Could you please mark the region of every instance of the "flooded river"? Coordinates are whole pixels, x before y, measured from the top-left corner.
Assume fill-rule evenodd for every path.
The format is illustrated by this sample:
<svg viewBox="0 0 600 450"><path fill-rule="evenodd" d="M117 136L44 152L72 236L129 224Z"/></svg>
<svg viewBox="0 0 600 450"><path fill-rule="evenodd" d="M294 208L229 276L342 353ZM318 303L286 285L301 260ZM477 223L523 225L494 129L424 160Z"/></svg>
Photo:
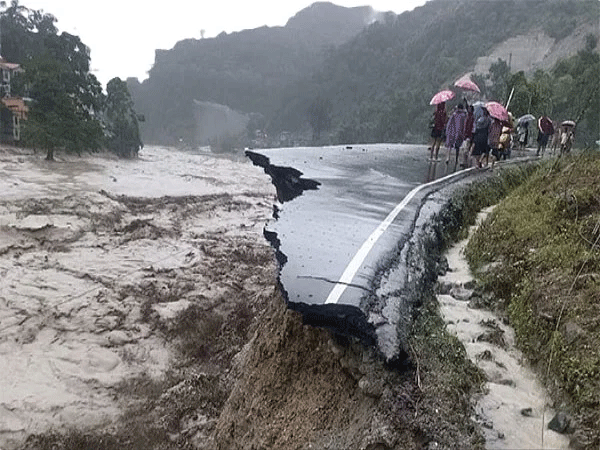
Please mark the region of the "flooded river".
<svg viewBox="0 0 600 450"><path fill-rule="evenodd" d="M164 333L175 315L193 303L207 309L217 306L227 311L227 299L238 298L232 294L242 288L249 297L265 287L259 279L262 268L253 267L246 276L240 273L246 266L238 260L254 246L262 246L270 254L261 232L272 211L274 189L264 175L245 159L234 160L147 146L137 160L125 161L106 156L67 157L61 154L56 162L45 161L42 156L15 149L0 149L0 365L0 449L11 449L28 434L41 432L49 428L107 426L122 412L122 399L117 390L120 384L135 377L160 378L172 363L173 345ZM243 286L236 286L240 277L245 280Z"/></svg>

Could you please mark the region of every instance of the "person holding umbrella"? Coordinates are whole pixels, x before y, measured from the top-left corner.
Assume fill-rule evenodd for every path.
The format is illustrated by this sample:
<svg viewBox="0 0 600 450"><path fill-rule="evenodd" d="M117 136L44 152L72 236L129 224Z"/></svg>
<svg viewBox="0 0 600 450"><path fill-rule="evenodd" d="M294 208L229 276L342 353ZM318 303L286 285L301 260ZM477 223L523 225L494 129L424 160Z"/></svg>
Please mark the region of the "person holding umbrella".
<svg viewBox="0 0 600 450"><path fill-rule="evenodd" d="M573 143L574 137L574 130L576 123L570 120L566 120L561 123L561 131L560 135L561 137L560 146L561 152L560 150L560 155L566 154L570 152Z"/></svg>
<svg viewBox="0 0 600 450"><path fill-rule="evenodd" d="M488 111L485 107L481 107L481 116L476 120L473 138L474 146L472 151L472 155L478 167L482 167L482 161L484 157L488 157L489 153L488 138L489 129L491 122Z"/></svg>
<svg viewBox="0 0 600 450"><path fill-rule="evenodd" d="M439 149L444 138L444 133L447 120L447 115L445 105L446 105L445 101L437 104L436 109L433 116L433 125L432 129L431 136L433 140L431 147L431 154L430 159L433 161L438 159Z"/></svg>
<svg viewBox="0 0 600 450"><path fill-rule="evenodd" d="M455 97L455 93L447 88L435 94L430 101L430 105L437 105L432 120L432 129L431 136L433 140L432 144L430 148L431 152L430 160L435 160L438 158L439 148L444 137L444 133L447 120L448 119L445 107L447 101Z"/></svg>
<svg viewBox="0 0 600 450"><path fill-rule="evenodd" d="M521 151L525 150L526 146L528 142L529 130L529 123L528 121L519 122L517 126L518 130L517 132L518 136L519 148Z"/></svg>
<svg viewBox="0 0 600 450"><path fill-rule="evenodd" d="M449 164L450 155L453 148L456 153L455 158L455 165L458 163L459 151L465 136L465 128L467 115L465 111L462 103L459 103L448 121L446 128L446 143L447 151L446 164Z"/></svg>

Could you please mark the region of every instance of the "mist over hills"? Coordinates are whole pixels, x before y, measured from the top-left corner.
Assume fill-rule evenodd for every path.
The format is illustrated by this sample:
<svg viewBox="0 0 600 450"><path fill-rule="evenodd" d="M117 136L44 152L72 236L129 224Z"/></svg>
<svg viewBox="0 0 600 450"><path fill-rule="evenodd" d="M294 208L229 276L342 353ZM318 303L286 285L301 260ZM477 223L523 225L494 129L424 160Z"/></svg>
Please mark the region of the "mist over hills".
<svg viewBox="0 0 600 450"><path fill-rule="evenodd" d="M147 142L166 143L178 142L182 138L189 143L196 140L193 100L216 102L246 113L257 113L265 117L271 117L279 106L281 96L288 85L316 69L325 59L327 51L348 40L362 30L377 15L371 7L344 8L328 3L316 3L293 16L284 27L265 27L228 34L222 33L213 39L191 39L178 42L172 50L157 50L154 65L149 74L149 78L141 84L134 80L128 80L129 88L135 100L137 110L145 115L144 138Z"/></svg>
<svg viewBox="0 0 600 450"><path fill-rule="evenodd" d="M292 133L310 135L311 126L308 111L321 111L326 120L327 142L421 142L426 139L430 108L428 103L433 93L476 68L485 68L514 47L515 70L523 70L529 75L537 68L545 68L558 59L551 56L560 50L561 57L573 55L585 47L589 34L598 37L599 2L592 0L505 0L478 2L471 0L432 0L423 6L402 14L377 13L370 7L346 8L327 3L316 3L298 13L283 27L265 27L229 34L223 33L213 39L180 41L172 50L157 50L155 63L148 79L142 83L129 79L128 84L138 111L147 117L142 130L145 142L168 144L183 142L193 146L204 143L205 137L198 134L198 124L202 117L194 106L194 100L218 103L248 116L249 129L265 129L273 135L285 130ZM532 61L528 67L518 67L517 61ZM536 47L538 42L531 36L540 36L545 45Z"/></svg>

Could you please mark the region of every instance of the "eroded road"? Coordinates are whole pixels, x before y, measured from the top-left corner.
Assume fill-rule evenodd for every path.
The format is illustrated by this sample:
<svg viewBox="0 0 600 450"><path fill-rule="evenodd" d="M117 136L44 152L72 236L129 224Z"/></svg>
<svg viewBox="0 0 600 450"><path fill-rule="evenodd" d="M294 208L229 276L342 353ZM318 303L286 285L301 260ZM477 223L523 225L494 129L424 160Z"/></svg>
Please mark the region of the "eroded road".
<svg viewBox="0 0 600 450"><path fill-rule="evenodd" d="M443 161L431 164L427 159L428 153L425 146L380 144L310 148L274 149L246 153L255 163L264 167L278 188L280 204L276 212L277 220L269 225L266 235L278 249L282 265L280 278L291 308L302 312L307 323L328 327L339 333L354 335L368 342L376 341L389 359L397 356L395 330L405 311L398 311L398 301L381 300L381 287L374 282L399 254L412 235L420 214L431 218L440 202L435 196L447 197L454 187L489 174L484 171L471 169L465 170ZM396 281L401 284L409 274L401 273Z"/></svg>

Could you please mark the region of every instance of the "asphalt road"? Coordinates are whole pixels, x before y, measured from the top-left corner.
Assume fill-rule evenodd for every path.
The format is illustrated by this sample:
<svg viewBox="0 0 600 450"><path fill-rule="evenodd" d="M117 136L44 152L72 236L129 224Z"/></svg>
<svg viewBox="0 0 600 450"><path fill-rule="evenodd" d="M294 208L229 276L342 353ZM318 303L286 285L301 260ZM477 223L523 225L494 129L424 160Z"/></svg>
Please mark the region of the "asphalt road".
<svg viewBox="0 0 600 450"><path fill-rule="evenodd" d="M454 164L447 167L444 162L431 163L427 161L428 153L425 146L379 144L329 147L309 147L262 150L258 153L268 157L272 165L295 168L301 172L303 177L321 182L318 189L304 191L303 195L281 205L278 219L268 226L268 230L276 233L281 243L280 250L288 259L281 271L281 281L290 301L317 304L333 301L330 294L361 247L409 192L419 185L454 172ZM360 298L369 287L369 280L377 264L396 243L414 216L414 210L408 204L377 239L377 243L358 266L352 279L344 281L346 288L336 302L358 306Z"/></svg>
<svg viewBox="0 0 600 450"><path fill-rule="evenodd" d="M398 303L387 305L388 300L382 299L382 304L375 308L365 306L365 295L381 297L370 289L377 289L372 282L379 268L385 268L391 258L412 235L418 214L427 216L427 208L436 208L435 193L445 191L447 196L454 186L485 175L480 169L463 170L451 163L428 161L429 153L425 145L373 144L367 145L270 149L247 154L271 176L278 189L278 217L267 226L266 234L279 250L281 266L280 279L290 307L303 313L306 323L329 328L344 334L355 335L368 342L378 341L380 348L396 347L396 325L399 320ZM397 351L393 349L384 353L394 355Z"/></svg>

